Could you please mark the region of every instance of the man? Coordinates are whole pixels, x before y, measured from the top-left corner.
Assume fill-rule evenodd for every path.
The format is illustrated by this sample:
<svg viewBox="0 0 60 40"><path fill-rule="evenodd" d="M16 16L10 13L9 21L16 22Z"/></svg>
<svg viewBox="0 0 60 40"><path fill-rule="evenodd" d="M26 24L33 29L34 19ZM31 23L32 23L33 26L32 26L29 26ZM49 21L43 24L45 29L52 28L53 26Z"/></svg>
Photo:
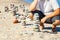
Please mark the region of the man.
<svg viewBox="0 0 60 40"><path fill-rule="evenodd" d="M29 11L31 12L29 17L32 19L33 19L33 15L35 11L36 12L39 14L40 18L40 25L39 29L42 30L44 27L43 23L44 24L46 22L50 23L48 22L52 23L52 32L56 32L56 26L59 25L60 25L60 5L59 7L60 3L59 5L57 1L59 0L34 0L30 6ZM37 10L37 8L38 8L38 9ZM44 14L43 15L43 13L44 13ZM41 16L42 16L42 17L41 18Z"/></svg>

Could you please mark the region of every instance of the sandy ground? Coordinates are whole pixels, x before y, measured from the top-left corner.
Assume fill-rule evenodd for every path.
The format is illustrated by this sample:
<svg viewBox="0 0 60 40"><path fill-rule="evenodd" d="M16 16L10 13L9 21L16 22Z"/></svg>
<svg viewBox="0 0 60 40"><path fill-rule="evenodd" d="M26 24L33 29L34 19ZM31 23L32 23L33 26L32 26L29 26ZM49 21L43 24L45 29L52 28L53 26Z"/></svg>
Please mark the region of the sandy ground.
<svg viewBox="0 0 60 40"><path fill-rule="evenodd" d="M44 29L44 31L48 31L48 32L36 32L37 29L34 29L33 25L29 25L23 26L21 23L13 24L13 17L12 13L8 13L4 12L4 5L10 5L6 3L7 4L3 3L4 4L1 3L2 1L0 3L1 4L3 5L0 5L0 11L2 11L2 13L0 13L0 40L60 40L60 26L57 26L57 31L58 33L56 34L52 34L48 33L49 32L51 32L51 25L48 24L48 25L45 24L46 29ZM28 22L30 23L29 20ZM34 32L34 30L35 30L35 31Z"/></svg>
<svg viewBox="0 0 60 40"><path fill-rule="evenodd" d="M1 15L0 18L0 40L60 40L60 26L57 27L57 29L58 33L56 34L52 34L45 32L37 32L32 30L35 30L33 26L34 25L30 25L22 26L21 23L13 24L13 16L9 13L4 15L0 14ZM43 30L50 32L51 30L51 25L47 25L45 24L46 29Z"/></svg>

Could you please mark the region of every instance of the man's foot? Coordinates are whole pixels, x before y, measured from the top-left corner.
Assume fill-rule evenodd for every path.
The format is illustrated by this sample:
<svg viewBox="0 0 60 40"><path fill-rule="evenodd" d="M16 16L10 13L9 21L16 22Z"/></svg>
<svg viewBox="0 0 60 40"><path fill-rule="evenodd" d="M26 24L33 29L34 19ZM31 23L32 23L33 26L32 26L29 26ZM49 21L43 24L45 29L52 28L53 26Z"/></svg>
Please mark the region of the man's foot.
<svg viewBox="0 0 60 40"><path fill-rule="evenodd" d="M43 31L44 27L44 23L41 23L40 21L40 28L39 26L40 31Z"/></svg>
<svg viewBox="0 0 60 40"><path fill-rule="evenodd" d="M20 22L18 20L14 20L13 23L15 24Z"/></svg>
<svg viewBox="0 0 60 40"><path fill-rule="evenodd" d="M45 26L41 26L39 27L40 31L43 31L44 27Z"/></svg>
<svg viewBox="0 0 60 40"><path fill-rule="evenodd" d="M51 34L57 34L57 32L55 28L52 28L52 30Z"/></svg>
<svg viewBox="0 0 60 40"><path fill-rule="evenodd" d="M55 32L51 31L53 32L50 32L50 34L57 34L56 30Z"/></svg>

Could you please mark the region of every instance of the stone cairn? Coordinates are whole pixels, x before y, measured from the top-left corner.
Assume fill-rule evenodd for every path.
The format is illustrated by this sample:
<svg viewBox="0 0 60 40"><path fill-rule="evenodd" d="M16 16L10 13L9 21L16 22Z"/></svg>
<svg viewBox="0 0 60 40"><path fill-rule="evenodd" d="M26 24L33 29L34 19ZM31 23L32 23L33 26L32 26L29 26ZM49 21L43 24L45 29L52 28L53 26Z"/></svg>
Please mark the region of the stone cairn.
<svg viewBox="0 0 60 40"><path fill-rule="evenodd" d="M39 31L39 23L40 25L39 21L39 17L38 13L35 13L33 19L34 19L33 22L34 31Z"/></svg>

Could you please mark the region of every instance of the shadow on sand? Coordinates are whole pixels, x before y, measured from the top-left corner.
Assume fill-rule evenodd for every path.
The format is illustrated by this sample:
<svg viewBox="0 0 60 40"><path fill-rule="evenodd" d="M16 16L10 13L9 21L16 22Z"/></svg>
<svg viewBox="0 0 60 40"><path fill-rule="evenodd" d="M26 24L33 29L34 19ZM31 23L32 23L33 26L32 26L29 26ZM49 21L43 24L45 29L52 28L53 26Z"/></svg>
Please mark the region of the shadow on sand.
<svg viewBox="0 0 60 40"><path fill-rule="evenodd" d="M46 27L43 29L51 30L53 28L51 27ZM56 31L59 32L60 32L60 26L58 27L56 27ZM26 24L26 26L30 26L34 24Z"/></svg>
<svg viewBox="0 0 60 40"><path fill-rule="evenodd" d="M60 32L60 27L56 27L56 31L59 32ZM52 30L51 29L53 28L51 27L46 27L44 29Z"/></svg>

